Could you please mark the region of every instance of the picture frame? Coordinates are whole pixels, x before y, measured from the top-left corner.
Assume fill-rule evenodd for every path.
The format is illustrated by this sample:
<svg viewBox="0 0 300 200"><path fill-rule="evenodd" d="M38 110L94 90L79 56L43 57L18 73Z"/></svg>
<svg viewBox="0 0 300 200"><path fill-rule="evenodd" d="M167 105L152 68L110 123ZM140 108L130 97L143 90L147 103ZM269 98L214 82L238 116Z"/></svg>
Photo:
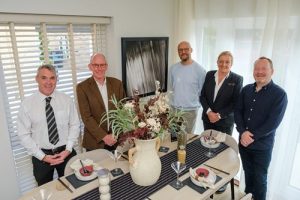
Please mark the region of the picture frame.
<svg viewBox="0 0 300 200"><path fill-rule="evenodd" d="M155 93L156 86L155 81L159 81L162 92L167 92L168 65L168 49L169 41L168 37L121 37L122 61L122 79L125 91L128 97L132 97L136 93L143 97L151 95Z"/></svg>

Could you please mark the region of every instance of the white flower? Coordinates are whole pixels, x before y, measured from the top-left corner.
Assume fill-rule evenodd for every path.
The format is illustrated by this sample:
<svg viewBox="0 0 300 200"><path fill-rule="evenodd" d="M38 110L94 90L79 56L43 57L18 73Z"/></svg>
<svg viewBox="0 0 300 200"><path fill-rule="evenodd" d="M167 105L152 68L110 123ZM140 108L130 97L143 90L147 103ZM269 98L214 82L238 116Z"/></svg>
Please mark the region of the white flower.
<svg viewBox="0 0 300 200"><path fill-rule="evenodd" d="M146 126L147 124L144 122L139 122L138 125L138 127L142 128Z"/></svg>
<svg viewBox="0 0 300 200"><path fill-rule="evenodd" d="M156 120L153 118L148 118L150 119L146 119L147 124L151 126L152 127L156 125Z"/></svg>
<svg viewBox="0 0 300 200"><path fill-rule="evenodd" d="M130 109L129 110L134 108L134 104L131 102L126 102L128 103L124 104L124 108L126 109Z"/></svg>

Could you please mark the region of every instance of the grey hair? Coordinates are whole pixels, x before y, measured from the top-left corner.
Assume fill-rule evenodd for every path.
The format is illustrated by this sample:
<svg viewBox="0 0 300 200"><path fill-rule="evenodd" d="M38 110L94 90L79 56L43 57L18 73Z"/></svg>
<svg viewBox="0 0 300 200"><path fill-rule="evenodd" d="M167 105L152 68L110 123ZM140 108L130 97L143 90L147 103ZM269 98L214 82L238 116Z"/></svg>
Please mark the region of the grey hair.
<svg viewBox="0 0 300 200"><path fill-rule="evenodd" d="M105 58L104 54L98 52L96 53L95 53L91 56L90 61L91 64L93 60L96 56L100 56L103 57L106 62L106 56Z"/></svg>
<svg viewBox="0 0 300 200"><path fill-rule="evenodd" d="M56 69L53 65L49 64L44 64L40 66L39 65L37 72L37 76L42 69L46 69L54 73L55 76L57 76Z"/></svg>

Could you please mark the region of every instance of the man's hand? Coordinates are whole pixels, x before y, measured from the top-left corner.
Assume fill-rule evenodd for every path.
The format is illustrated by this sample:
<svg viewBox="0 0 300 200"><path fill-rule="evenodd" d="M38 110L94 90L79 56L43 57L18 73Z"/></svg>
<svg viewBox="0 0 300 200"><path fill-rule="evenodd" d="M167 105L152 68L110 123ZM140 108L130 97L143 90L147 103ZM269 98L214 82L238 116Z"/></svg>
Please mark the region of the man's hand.
<svg viewBox="0 0 300 200"><path fill-rule="evenodd" d="M241 144L245 147L249 146L250 144L254 142L253 135L251 132L247 131L243 132L245 133L242 133L240 141Z"/></svg>
<svg viewBox="0 0 300 200"><path fill-rule="evenodd" d="M49 163L51 165L56 165L60 164L64 162L64 158L60 158L62 157L58 154L54 154L56 155L45 155L45 156L42 161Z"/></svg>
<svg viewBox="0 0 300 200"><path fill-rule="evenodd" d="M106 145L112 146L117 142L113 136L111 135L113 134L110 134L106 135L103 139L103 140Z"/></svg>
<svg viewBox="0 0 300 200"><path fill-rule="evenodd" d="M67 150L65 150L63 151L58 154L55 155L61 156L59 157L64 160L65 158L69 156L71 152Z"/></svg>
<svg viewBox="0 0 300 200"><path fill-rule="evenodd" d="M220 120L220 114L218 113L216 113L212 111L211 111L207 113L210 123L215 123Z"/></svg>

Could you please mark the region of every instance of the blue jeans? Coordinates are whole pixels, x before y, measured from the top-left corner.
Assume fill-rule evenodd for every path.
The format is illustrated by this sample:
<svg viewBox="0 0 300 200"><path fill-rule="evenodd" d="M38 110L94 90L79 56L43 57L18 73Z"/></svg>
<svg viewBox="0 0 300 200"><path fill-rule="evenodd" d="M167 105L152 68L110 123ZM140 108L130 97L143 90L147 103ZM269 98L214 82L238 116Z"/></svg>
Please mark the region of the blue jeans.
<svg viewBox="0 0 300 200"><path fill-rule="evenodd" d="M252 193L253 195L254 200L265 200L266 198L267 186L267 180L268 170L272 155L272 148L264 150L255 150L244 147L240 145L239 144L239 149L243 167L245 172L245 181L246 185L245 192L248 193Z"/></svg>

